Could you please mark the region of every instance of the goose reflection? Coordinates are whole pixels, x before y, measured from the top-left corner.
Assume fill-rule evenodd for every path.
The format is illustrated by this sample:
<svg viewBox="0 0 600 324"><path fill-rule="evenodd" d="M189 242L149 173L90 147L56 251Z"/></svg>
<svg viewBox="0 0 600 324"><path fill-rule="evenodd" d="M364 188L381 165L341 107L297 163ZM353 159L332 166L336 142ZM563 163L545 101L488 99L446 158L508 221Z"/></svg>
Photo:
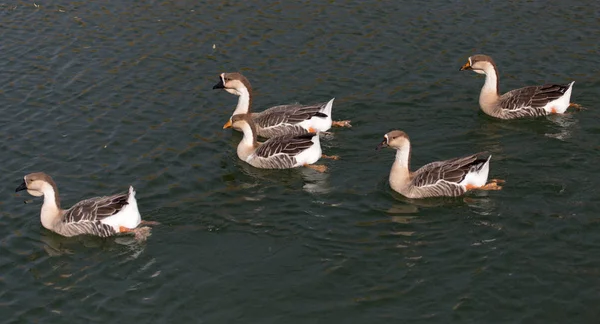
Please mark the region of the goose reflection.
<svg viewBox="0 0 600 324"><path fill-rule="evenodd" d="M138 256L142 252L145 250L146 244L143 244L137 241L132 237L119 237L103 238L86 235L74 237L64 237L51 232L44 231L39 238L43 245L42 247L50 257L56 257L75 254L77 250L83 246L86 250L90 248L111 248L111 244L114 247L113 243L117 245L127 247L125 253Z"/></svg>
<svg viewBox="0 0 600 324"><path fill-rule="evenodd" d="M303 182L303 189L307 192L313 194L320 194L329 193L332 189L329 180L330 176L329 171L325 172L320 172L307 168L299 168L278 170L260 169L238 160L237 162L237 166L244 175L256 180L255 184L267 182L276 182L283 185L290 185L299 182Z"/></svg>

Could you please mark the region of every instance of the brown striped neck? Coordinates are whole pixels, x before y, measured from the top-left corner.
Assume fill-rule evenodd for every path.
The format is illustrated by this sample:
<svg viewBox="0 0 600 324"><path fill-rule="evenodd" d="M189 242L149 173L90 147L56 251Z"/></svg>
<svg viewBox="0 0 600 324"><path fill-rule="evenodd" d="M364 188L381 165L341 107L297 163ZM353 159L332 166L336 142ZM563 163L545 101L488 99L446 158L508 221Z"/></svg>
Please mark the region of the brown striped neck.
<svg viewBox="0 0 600 324"><path fill-rule="evenodd" d="M497 70L495 64L486 64L484 72L486 76L485 82L481 90L479 98L479 104L482 110L487 114L493 116L498 116L500 113L500 108L498 105L498 101L500 96L498 87L499 81Z"/></svg>
<svg viewBox="0 0 600 324"><path fill-rule="evenodd" d="M62 214L62 211L60 207L60 201L57 188L55 182L44 182L41 188L44 196L44 202L41 209L40 219L43 226L51 231L55 226L55 224L59 221Z"/></svg>
<svg viewBox="0 0 600 324"><path fill-rule="evenodd" d="M483 88L487 91L485 92L493 93L497 96L501 95L500 94L499 89L499 76L497 66L492 62L488 62L488 63L485 69L486 80Z"/></svg>
<svg viewBox="0 0 600 324"><path fill-rule="evenodd" d="M409 167L411 154L410 145L409 144L397 149L396 157L391 169L389 177L390 186L396 191L403 192L410 182L411 174Z"/></svg>
<svg viewBox="0 0 600 324"><path fill-rule="evenodd" d="M468 58L469 62L464 66L470 69L479 74L486 74L486 80L484 86L486 93L493 94L500 96L499 87L499 75L497 66L493 59L489 55L477 54Z"/></svg>
<svg viewBox="0 0 600 324"><path fill-rule="evenodd" d="M396 152L395 165L396 163L400 166L407 169L408 170L410 170L409 166L410 164L411 155L411 151L410 142L406 141L402 146L396 149L398 151Z"/></svg>
<svg viewBox="0 0 600 324"><path fill-rule="evenodd" d="M252 108L253 93L253 89L249 81L244 77L243 76L240 80L244 85L248 94L248 105L246 113L250 113Z"/></svg>
<svg viewBox="0 0 600 324"><path fill-rule="evenodd" d="M251 112L252 102L252 88L245 87L241 87L237 89L235 89L236 94L239 96L238 101L238 103L235 110L234 109L233 115L240 114L246 114Z"/></svg>
<svg viewBox="0 0 600 324"><path fill-rule="evenodd" d="M239 96L238 103L237 107L232 115L251 113L252 103L253 89L248 79L244 77L241 73L235 72L231 73L225 73L221 74L221 78L224 89L228 92L235 95Z"/></svg>
<svg viewBox="0 0 600 324"><path fill-rule="evenodd" d="M46 180L50 186L51 186L54 197L55 204L58 209L60 210L61 207L59 194L56 183L54 181L51 177L48 176L48 179Z"/></svg>

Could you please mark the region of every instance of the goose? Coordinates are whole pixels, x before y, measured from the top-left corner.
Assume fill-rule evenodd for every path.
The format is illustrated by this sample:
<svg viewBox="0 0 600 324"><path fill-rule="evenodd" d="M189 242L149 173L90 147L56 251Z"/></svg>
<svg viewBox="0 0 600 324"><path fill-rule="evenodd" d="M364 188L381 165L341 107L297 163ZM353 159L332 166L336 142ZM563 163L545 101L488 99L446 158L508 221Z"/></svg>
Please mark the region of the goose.
<svg viewBox="0 0 600 324"><path fill-rule="evenodd" d="M461 71L466 70L471 70L477 73L486 75L485 83L480 93L479 102L481 109L487 114L494 117L502 119L512 119L526 117L534 117L543 116L551 114L563 114L570 106L581 110L581 106L570 102L571 93L574 81L568 84L549 84L538 86L530 86L513 90L501 95L499 91L499 80L497 66L491 57L487 55L478 54L469 57L467 62L460 69Z"/></svg>
<svg viewBox="0 0 600 324"><path fill-rule="evenodd" d="M499 190L503 188L497 184L505 182L496 178L487 183L491 155L482 153L441 161L430 163L411 173L409 167L411 147L408 135L404 131L394 130L384 135L384 139L377 147L377 151L386 146L397 150L396 157L389 176L389 182L392 189L408 198L420 198L446 196L460 196L471 190Z"/></svg>
<svg viewBox="0 0 600 324"><path fill-rule="evenodd" d="M239 96L238 103L236 108L232 115L250 113L256 126L256 133L259 137L268 138L287 134L298 135L310 132L325 132L332 126L351 127L350 121L332 121L331 115L333 102L335 98L326 103L322 103L311 105L301 105L297 104L276 106L261 112L255 113L251 113L253 94L250 82L240 73L235 72L233 73L222 73L218 82L212 89L223 89L232 94ZM223 126L224 129L232 126L232 118Z"/></svg>
<svg viewBox="0 0 600 324"><path fill-rule="evenodd" d="M327 169L325 165L312 165L322 157L337 159L337 156L331 156L323 155L322 152L318 133L309 132L299 135L285 135L272 137L263 143L257 142L256 127L254 123L253 118L250 114L237 114L232 117L232 126L237 129L243 131L243 137L237 148L237 154L240 159L257 168L270 169L286 169L304 166L318 171L323 173Z"/></svg>
<svg viewBox="0 0 600 324"><path fill-rule="evenodd" d="M49 230L66 237L70 237L85 234L102 237L107 237L122 233L131 233L140 241L145 240L150 234L150 227L137 227L141 224L158 224L154 222L142 221L138 208L134 189L130 186L128 192L110 196L90 198L77 203L67 210L61 209L57 185L50 176L42 172L27 174L22 183L16 188L16 192L26 190L30 194L37 197L43 196L44 200L40 215L42 226Z"/></svg>

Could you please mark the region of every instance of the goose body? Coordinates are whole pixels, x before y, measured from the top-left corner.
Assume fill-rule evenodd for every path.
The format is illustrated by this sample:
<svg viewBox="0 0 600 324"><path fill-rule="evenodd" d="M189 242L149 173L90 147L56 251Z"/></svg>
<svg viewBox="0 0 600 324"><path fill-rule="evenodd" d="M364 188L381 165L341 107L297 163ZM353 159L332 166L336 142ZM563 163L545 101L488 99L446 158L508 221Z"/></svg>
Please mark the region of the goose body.
<svg viewBox="0 0 600 324"><path fill-rule="evenodd" d="M421 198L447 196L460 196L473 189L486 190L497 190L502 188L496 184L497 180L487 184L491 155L486 155L482 153L430 163L413 172L409 171L410 153L410 142L406 133L396 130L385 134L383 142L379 144L378 149L385 147L390 147L397 150L396 157L389 176L389 182L392 189L408 198Z"/></svg>
<svg viewBox="0 0 600 324"><path fill-rule="evenodd" d="M331 115L334 98L324 103L320 103L312 105L303 105L297 104L276 106L263 111L255 113L251 112L252 101L253 97L252 88L249 81L240 73L221 73L219 82L212 89L224 89L228 92L236 95L239 97L237 106L232 115L232 117L237 114L250 114L255 126L257 136L265 138L286 135L298 135L310 132L324 132L331 128L333 123ZM231 117L223 128L228 128L232 126ZM348 121L336 122L348 126L350 125Z"/></svg>
<svg viewBox="0 0 600 324"><path fill-rule="evenodd" d="M301 105L297 104L276 106L260 112L250 114L256 126L258 136L265 138L286 135L299 135L311 132L324 132L331 128L332 123L331 112L334 99L332 99L328 102L311 105Z"/></svg>
<svg viewBox="0 0 600 324"><path fill-rule="evenodd" d="M240 159L257 168L270 169L286 169L312 165L320 159L322 155L319 137L317 133L306 133L299 135L286 135L273 137L262 143L258 143L254 123L251 116L247 114L233 115L232 122L233 127L241 130L244 135L237 148L237 154Z"/></svg>
<svg viewBox="0 0 600 324"><path fill-rule="evenodd" d="M130 186L128 192L109 196L97 197L84 200L77 203L67 210L61 209L57 186L50 176L42 172L25 175L23 183L15 191L27 190L32 196L43 196L44 200L41 210L40 218L42 225L47 229L66 237L87 234L102 237L112 236L121 233L133 232L138 238L138 234L147 234L147 228L137 228L142 222L137 203L134 189Z"/></svg>
<svg viewBox="0 0 600 324"><path fill-rule="evenodd" d="M549 84L538 86L530 86L510 91L502 95L499 92L499 80L498 71L495 63L492 58L486 55L475 55L468 58L468 62L461 67L461 70L472 70L477 73L486 75L485 82L480 94L479 103L482 110L487 114L494 117L502 119L513 119L525 117L534 117L543 116L551 114L563 114L569 106L579 106L570 103L570 99L574 82L567 84Z"/></svg>

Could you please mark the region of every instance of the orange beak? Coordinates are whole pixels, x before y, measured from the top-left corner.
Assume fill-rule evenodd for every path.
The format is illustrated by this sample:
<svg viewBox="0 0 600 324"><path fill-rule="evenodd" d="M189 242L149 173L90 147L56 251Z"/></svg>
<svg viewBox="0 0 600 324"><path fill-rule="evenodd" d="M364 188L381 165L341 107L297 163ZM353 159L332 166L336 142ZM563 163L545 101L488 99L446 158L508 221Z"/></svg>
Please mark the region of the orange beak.
<svg viewBox="0 0 600 324"><path fill-rule="evenodd" d="M227 122L227 123L224 124L223 129L231 128L232 127L232 123L230 118Z"/></svg>
<svg viewBox="0 0 600 324"><path fill-rule="evenodd" d="M472 68L470 64L470 62L468 62L464 64L460 69L460 71L467 70L473 69Z"/></svg>

